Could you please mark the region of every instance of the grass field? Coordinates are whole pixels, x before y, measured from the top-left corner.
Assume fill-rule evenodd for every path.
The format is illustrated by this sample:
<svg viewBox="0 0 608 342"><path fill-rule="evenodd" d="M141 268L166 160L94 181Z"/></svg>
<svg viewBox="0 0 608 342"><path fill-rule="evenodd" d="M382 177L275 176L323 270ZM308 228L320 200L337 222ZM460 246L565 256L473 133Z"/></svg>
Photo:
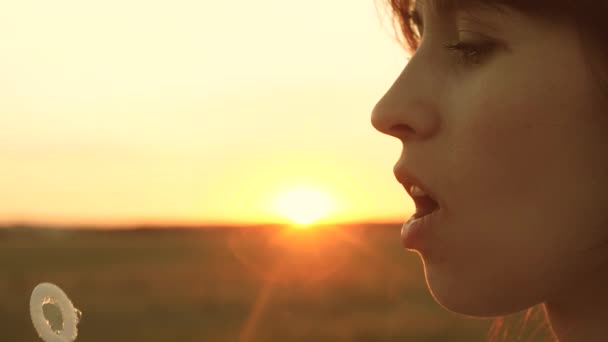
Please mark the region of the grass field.
<svg viewBox="0 0 608 342"><path fill-rule="evenodd" d="M421 260L417 255L402 248L399 241L399 225L360 225L299 230L276 227L181 230L175 229L112 231L43 230L19 228L0 230L0 341L20 342L38 340L31 322L28 308L31 291L40 282L50 282L60 286L83 313L77 341L90 342L181 341L485 341L491 321L467 319L448 312L435 303L426 288Z"/></svg>

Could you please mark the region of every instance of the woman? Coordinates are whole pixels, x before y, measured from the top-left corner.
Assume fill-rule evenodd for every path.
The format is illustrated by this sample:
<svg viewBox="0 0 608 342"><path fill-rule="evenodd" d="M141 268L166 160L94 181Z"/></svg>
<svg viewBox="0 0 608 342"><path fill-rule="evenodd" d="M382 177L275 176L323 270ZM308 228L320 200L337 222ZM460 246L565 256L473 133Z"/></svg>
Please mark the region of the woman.
<svg viewBox="0 0 608 342"><path fill-rule="evenodd" d="M499 0L494 1L388 0L411 56L402 73L373 109L371 123L378 131L398 138L403 144L403 152L393 171L404 185L418 185L433 201L415 200L420 216L437 209L424 218L427 225L419 229L405 223L401 234L407 249L419 253L424 265L426 282L435 300L447 310L470 317L504 317L540 304L553 337L560 342L608 341L608 169L608 17L608 0L567 1Z"/></svg>

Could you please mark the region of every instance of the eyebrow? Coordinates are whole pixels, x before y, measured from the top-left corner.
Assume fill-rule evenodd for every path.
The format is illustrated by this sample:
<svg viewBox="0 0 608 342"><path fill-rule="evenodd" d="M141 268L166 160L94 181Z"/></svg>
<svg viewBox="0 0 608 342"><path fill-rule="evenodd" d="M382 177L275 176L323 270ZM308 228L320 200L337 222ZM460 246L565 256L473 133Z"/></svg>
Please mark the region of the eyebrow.
<svg viewBox="0 0 608 342"><path fill-rule="evenodd" d="M496 2L485 3L479 0L417 0L415 3L415 8L411 11L410 16L413 22L418 28L422 29L424 24L424 23L418 7L422 7L426 8L428 6L436 10L436 11L440 17L446 17L458 11L465 11L482 8L496 10L504 13L504 8L500 3ZM419 3L423 3L425 6L417 6Z"/></svg>

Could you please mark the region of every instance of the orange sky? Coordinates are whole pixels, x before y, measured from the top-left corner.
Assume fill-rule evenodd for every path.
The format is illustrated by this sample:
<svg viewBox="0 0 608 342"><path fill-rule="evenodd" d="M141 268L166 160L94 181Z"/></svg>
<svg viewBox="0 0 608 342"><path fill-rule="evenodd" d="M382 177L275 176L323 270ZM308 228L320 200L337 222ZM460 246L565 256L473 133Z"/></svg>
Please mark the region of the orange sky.
<svg viewBox="0 0 608 342"><path fill-rule="evenodd" d="M95 2L68 0L42 1L20 0L0 3L0 124L0 222L22 222L115 224L137 222L242 223L285 222L285 214L271 204L284 193L300 187L324 192L336 204L318 222L403 221L413 212L413 203L391 173L403 147L397 139L377 132L370 124L371 110L400 73L408 60L394 39L388 19L382 24L373 0L246 1L114 0ZM313 207L315 203L300 202L286 206Z"/></svg>

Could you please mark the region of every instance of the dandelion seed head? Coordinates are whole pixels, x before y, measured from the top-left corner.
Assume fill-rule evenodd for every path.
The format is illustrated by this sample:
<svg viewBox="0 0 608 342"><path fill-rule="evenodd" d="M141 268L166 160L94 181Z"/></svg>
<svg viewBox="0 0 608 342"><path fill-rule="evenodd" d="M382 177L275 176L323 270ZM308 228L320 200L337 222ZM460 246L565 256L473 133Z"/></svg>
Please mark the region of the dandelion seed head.
<svg viewBox="0 0 608 342"><path fill-rule="evenodd" d="M65 293L60 288L53 284L49 283L41 283L34 288L30 300L30 313L33 324L40 338L45 342L71 342L75 340L77 336L77 325L80 319L82 312L74 307L72 303ZM51 324L44 315L43 308L45 304L53 304L57 306L61 312L63 325L60 331L53 330Z"/></svg>

